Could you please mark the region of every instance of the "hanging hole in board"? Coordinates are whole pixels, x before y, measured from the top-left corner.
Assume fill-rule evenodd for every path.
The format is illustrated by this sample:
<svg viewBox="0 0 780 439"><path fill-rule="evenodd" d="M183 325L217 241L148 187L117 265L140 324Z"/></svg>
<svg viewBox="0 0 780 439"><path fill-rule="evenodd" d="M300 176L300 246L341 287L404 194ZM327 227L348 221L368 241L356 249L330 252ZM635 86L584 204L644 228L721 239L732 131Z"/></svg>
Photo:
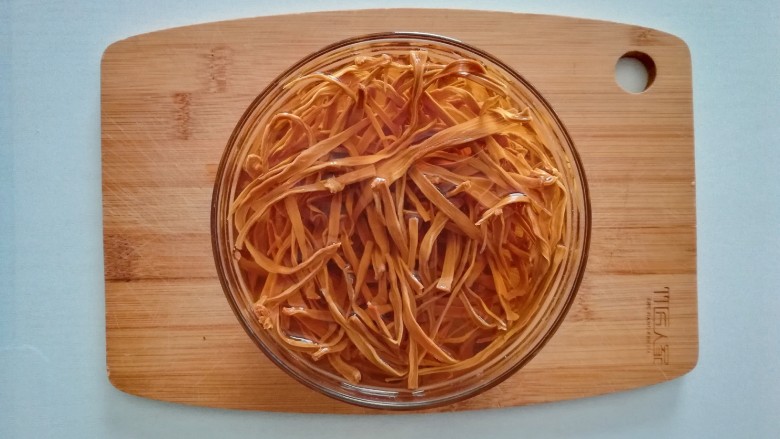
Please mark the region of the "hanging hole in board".
<svg viewBox="0 0 780 439"><path fill-rule="evenodd" d="M654 81L656 76L656 67L655 63L651 57L645 53L637 51L630 51L621 56L618 60L615 67L615 80L622 89L630 93L641 93L650 88Z"/></svg>

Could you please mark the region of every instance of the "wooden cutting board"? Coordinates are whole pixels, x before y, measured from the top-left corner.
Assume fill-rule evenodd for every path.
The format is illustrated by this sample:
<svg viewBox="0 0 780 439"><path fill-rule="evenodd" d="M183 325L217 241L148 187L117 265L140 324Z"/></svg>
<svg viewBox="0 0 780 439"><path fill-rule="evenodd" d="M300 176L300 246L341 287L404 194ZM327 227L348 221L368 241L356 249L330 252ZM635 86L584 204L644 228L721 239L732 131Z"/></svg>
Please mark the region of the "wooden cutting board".
<svg viewBox="0 0 780 439"><path fill-rule="evenodd" d="M454 37L492 53L528 79L550 102L566 126L583 160L592 198L592 240L588 266L579 294L563 325L542 352L515 376L478 397L436 410L443 411L501 407L590 396L659 383L679 376L694 368L698 357L693 140L690 56L686 44L674 36L648 28L597 21L548 16L457 10L378 9L264 17L190 26L135 36L110 45L102 59L101 97L107 350L109 380L120 390L144 397L204 406L293 412L376 413L324 397L291 379L264 357L239 325L221 290L212 256L209 217L216 168L235 123L256 95L276 76L300 58L335 41L364 34L388 31L417 31ZM627 52L642 52L653 59L657 73L651 87L642 94L627 93L614 82L615 62Z"/></svg>

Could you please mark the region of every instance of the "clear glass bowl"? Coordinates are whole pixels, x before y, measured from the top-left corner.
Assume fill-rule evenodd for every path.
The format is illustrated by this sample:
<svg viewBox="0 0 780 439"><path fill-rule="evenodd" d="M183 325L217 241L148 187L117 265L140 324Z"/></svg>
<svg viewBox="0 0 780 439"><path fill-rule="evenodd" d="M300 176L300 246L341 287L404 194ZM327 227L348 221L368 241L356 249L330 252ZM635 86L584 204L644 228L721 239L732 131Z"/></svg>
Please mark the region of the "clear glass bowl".
<svg viewBox="0 0 780 439"><path fill-rule="evenodd" d="M500 383L529 362L551 338L563 320L574 299L582 277L587 257L590 233L590 207L584 170L571 139L553 109L533 86L507 65L483 51L453 39L433 35L413 33L387 33L363 36L336 43L306 57L275 79L254 100L237 124L224 152L218 171L213 194L211 224L213 251L219 277L228 300L242 326L262 351L280 368L305 385L333 398L361 406L385 409L420 409L452 403L478 394ZM554 280L527 326L507 342L504 348L479 367L455 378L411 390L352 384L335 374L317 367L315 363L275 342L258 321L253 311L253 299L244 284L240 270L233 256L234 228L228 214L229 205L234 198L242 163L246 157L245 139L249 128L248 121L263 124L275 113L286 92L282 86L291 79L311 73L333 71L360 55L373 55L405 52L420 47L444 57L475 59L501 76L510 87L510 98L529 107L533 117L541 122L540 127L552 142L548 146L569 190L567 213L567 231L564 239L569 251L554 275Z"/></svg>

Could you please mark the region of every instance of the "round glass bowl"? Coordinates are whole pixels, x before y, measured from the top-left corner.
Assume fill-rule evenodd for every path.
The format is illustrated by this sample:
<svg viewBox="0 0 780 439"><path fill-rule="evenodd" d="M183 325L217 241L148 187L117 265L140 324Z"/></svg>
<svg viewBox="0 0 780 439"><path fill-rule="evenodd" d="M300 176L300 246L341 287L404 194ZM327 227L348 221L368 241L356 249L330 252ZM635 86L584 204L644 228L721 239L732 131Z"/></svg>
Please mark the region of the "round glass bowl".
<svg viewBox="0 0 780 439"><path fill-rule="evenodd" d="M584 172L573 143L555 112L539 93L522 77L508 66L485 52L455 40L433 35L410 33L387 33L370 35L338 42L306 57L278 77L254 100L236 126L224 152L218 171L213 194L211 228L213 248L218 274L227 298L237 317L251 338L276 365L306 386L342 401L368 407L387 409L418 409L447 404L473 396L500 383L532 359L552 336L561 323L574 299L582 277L587 257L590 232L590 208ZM551 276L552 281L546 293L540 296L536 310L523 329L508 337L503 348L476 367L456 376L411 390L391 386L365 385L351 383L334 373L321 367L310 358L278 344L262 326L253 310L254 296L248 289L234 255L235 230L229 214L230 205L236 195L248 147L247 137L252 129L263 125L278 111L288 92L284 85L296 78L315 72L332 72L354 60L356 56L406 53L414 49L424 49L440 58L451 59L467 58L478 61L508 85L508 97L522 108L527 106L532 117L539 121L538 128L569 192L565 214L566 222L563 243L567 250L562 262Z"/></svg>

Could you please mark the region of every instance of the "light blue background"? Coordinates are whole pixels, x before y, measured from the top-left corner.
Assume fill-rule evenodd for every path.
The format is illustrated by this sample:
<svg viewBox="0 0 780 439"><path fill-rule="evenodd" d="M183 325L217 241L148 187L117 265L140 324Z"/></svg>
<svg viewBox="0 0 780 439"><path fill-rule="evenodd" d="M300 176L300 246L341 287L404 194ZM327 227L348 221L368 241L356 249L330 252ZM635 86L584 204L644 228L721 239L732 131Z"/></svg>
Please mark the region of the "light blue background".
<svg viewBox="0 0 780 439"><path fill-rule="evenodd" d="M780 268L780 3L774 0L762 2L708 1L516 1L482 0L476 6L486 9L566 15L639 24L676 34L691 46L694 81L700 333L700 362L691 374L672 382L639 390L590 399L518 408L456 414L358 417L274 414L195 408L132 397L113 389L106 378L105 362L99 111L99 62L102 51L112 42L135 34L192 23L293 12L373 7L374 2L355 0L276 2L237 1L227 6L205 1L37 2L0 0L0 438L29 437L209 437L224 436L263 437L497 437L780 437ZM466 0L445 1L395 1L384 6L470 7Z"/></svg>

